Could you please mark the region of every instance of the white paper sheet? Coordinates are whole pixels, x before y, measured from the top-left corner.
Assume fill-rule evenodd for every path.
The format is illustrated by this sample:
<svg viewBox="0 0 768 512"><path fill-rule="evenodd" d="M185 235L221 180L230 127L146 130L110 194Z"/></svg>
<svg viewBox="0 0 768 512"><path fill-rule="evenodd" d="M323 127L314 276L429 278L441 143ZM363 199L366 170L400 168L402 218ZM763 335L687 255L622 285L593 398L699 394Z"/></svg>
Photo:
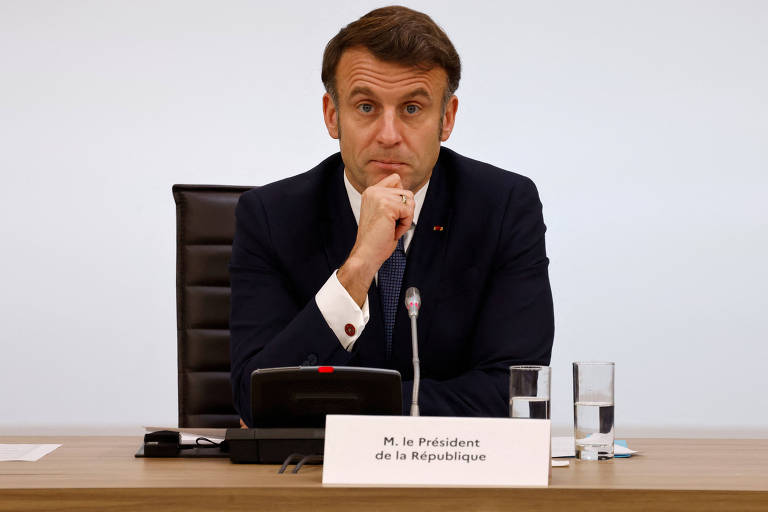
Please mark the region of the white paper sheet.
<svg viewBox="0 0 768 512"><path fill-rule="evenodd" d="M61 446L60 444L0 444L0 462L9 461L29 461L34 462Z"/></svg>
<svg viewBox="0 0 768 512"><path fill-rule="evenodd" d="M633 450L629 448L619 444L615 443L614 446L614 456L629 456L638 453L638 450Z"/></svg>

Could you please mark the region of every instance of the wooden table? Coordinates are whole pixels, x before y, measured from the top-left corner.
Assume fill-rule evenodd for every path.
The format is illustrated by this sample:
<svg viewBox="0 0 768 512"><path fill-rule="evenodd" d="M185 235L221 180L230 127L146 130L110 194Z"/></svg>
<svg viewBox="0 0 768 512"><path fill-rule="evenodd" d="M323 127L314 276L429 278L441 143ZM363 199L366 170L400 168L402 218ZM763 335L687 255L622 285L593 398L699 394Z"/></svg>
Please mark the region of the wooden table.
<svg viewBox="0 0 768 512"><path fill-rule="evenodd" d="M597 462L579 462L571 459L570 467L552 469L551 487L543 489L513 488L428 488L322 487L320 466L306 466L297 474L276 474L277 466L231 464L227 459L134 459L134 454L141 442L140 437L5 437L0 443L63 443L60 448L36 462L0 462L0 511L55 510L109 511L138 510L293 510L297 511L440 510L534 510L593 511L608 510L768 510L768 440L714 440L630 439L629 446L643 453L631 458Z"/></svg>

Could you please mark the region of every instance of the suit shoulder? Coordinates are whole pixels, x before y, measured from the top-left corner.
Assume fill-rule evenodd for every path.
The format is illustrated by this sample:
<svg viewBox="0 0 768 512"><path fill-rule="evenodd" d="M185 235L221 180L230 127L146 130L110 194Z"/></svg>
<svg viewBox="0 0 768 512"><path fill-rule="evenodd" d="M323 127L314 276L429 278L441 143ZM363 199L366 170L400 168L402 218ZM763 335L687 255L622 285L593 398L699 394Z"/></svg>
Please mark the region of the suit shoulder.
<svg viewBox="0 0 768 512"><path fill-rule="evenodd" d="M256 187L242 194L240 198L240 203L249 204L261 202L271 212L278 213L287 209L295 211L299 208L314 205L321 200L323 191L331 178L333 173L338 170L342 162L340 154L336 153L327 158L315 167L308 171L261 186Z"/></svg>
<svg viewBox="0 0 768 512"><path fill-rule="evenodd" d="M455 183L456 189L475 195L489 197L497 197L501 194L506 196L514 189L535 189L535 183L528 177L519 173L506 170L485 162L466 157L447 148L442 147L440 157L445 169L451 176Z"/></svg>

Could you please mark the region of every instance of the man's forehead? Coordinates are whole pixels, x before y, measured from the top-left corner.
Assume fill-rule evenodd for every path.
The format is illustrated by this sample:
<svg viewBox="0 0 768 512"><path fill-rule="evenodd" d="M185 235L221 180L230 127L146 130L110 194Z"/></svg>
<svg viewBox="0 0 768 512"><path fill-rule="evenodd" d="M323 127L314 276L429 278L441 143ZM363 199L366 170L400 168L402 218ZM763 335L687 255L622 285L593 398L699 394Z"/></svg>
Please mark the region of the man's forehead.
<svg viewBox="0 0 768 512"><path fill-rule="evenodd" d="M412 96L424 95L429 96L441 95L448 76L442 67L434 66L428 69L420 66L410 66L399 63L380 60L367 50L362 48L353 48L345 50L342 55L337 68L337 86L341 93L346 96L362 93L373 94L377 92L398 91L403 95Z"/></svg>

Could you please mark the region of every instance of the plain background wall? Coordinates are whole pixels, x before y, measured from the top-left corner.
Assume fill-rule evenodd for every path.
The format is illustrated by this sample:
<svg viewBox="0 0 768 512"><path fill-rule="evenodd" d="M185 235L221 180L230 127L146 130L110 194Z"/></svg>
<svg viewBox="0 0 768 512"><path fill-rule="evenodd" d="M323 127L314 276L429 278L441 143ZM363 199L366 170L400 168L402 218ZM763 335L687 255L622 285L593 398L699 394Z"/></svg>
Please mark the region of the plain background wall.
<svg viewBox="0 0 768 512"><path fill-rule="evenodd" d="M617 434L768 436L766 290L768 283L768 206L768 2L758 1L565 1L406 2L432 15L453 40L464 62L457 127L446 145L464 154L530 176L537 183L544 206L557 325L553 361L553 421L563 431L572 424L570 361L599 359L616 361ZM176 425L175 211L170 189L173 183L262 184L307 170L338 148L321 122L321 49L339 28L382 2L52 1L0 1L0 333L0 433L53 432L136 432L142 424Z"/></svg>

